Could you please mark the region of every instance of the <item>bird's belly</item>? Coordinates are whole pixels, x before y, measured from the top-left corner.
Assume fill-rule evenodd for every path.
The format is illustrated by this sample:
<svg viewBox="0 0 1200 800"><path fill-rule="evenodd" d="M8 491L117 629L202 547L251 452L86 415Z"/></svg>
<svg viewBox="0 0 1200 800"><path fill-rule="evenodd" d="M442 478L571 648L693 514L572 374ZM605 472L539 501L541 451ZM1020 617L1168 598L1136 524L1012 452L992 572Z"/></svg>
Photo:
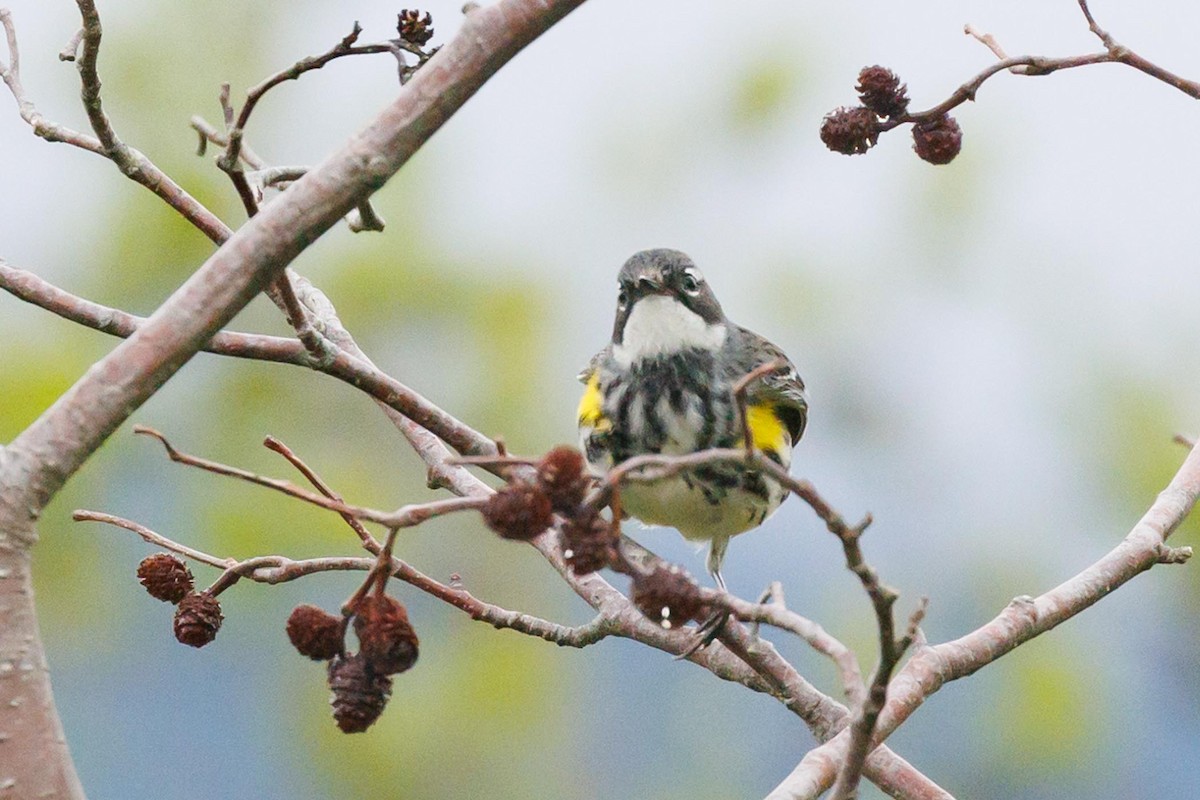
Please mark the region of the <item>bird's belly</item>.
<svg viewBox="0 0 1200 800"><path fill-rule="evenodd" d="M674 527L688 540L706 540L733 536L758 526L779 507L784 497L783 489L773 480L763 479L760 486L752 489L741 486L718 487L685 474L651 482L627 482L622 486L620 500L624 512L648 525L662 525Z"/></svg>

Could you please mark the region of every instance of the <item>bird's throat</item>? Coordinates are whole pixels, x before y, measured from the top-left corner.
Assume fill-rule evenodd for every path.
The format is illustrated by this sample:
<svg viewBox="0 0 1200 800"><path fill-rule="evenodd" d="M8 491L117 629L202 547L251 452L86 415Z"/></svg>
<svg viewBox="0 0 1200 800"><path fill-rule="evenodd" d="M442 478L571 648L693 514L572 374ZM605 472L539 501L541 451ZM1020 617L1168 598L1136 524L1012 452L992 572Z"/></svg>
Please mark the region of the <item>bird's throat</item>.
<svg viewBox="0 0 1200 800"><path fill-rule="evenodd" d="M709 323L674 297L663 295L650 295L637 301L625 322L620 343L614 343L613 356L623 368L645 359L669 355L690 349L716 350L723 346L727 333L726 325L722 322Z"/></svg>

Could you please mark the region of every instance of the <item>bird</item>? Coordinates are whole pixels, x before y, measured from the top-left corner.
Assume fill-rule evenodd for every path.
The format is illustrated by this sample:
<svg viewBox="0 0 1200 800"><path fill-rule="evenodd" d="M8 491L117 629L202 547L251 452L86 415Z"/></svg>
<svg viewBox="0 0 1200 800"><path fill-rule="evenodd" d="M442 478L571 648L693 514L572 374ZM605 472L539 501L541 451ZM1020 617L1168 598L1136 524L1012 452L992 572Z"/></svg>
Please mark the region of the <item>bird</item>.
<svg viewBox="0 0 1200 800"><path fill-rule="evenodd" d="M754 448L786 469L807 425L808 407L803 381L783 351L768 340L728 319L707 280L689 256L674 249L650 249L633 254L619 270L616 311L611 340L578 375L585 388L577 410L580 444L591 472L599 477L630 457L646 454L683 455L711 448L744 448L747 429ZM743 462L701 465L652 482L626 481L620 488L620 510L647 525L675 527L687 540L708 544L706 567L721 591L726 589L721 567L731 537L760 526L780 505L788 494L778 481ZM745 428L734 392L736 383L754 370L772 362L776 367L745 385Z"/></svg>

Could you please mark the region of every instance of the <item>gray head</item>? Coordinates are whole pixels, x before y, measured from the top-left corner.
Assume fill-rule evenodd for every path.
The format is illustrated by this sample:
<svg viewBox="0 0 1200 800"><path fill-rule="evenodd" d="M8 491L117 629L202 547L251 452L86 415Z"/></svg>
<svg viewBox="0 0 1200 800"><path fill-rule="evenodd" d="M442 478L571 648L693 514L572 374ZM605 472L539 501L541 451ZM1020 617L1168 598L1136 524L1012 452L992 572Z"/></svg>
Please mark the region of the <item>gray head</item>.
<svg viewBox="0 0 1200 800"><path fill-rule="evenodd" d="M719 303L705 279L690 257L680 251L669 249L651 249L635 253L621 268L618 278L619 285L618 302L613 333L613 344L622 344L627 322L639 302L649 297L667 297L676 301L710 326L723 325L725 318Z"/></svg>
<svg viewBox="0 0 1200 800"><path fill-rule="evenodd" d="M723 346L727 333L727 325L721 306L699 270L688 256L676 250L656 249L638 252L626 262L619 273L618 302L613 332L613 356L621 363L628 365L642 360L694 349L717 350Z"/></svg>

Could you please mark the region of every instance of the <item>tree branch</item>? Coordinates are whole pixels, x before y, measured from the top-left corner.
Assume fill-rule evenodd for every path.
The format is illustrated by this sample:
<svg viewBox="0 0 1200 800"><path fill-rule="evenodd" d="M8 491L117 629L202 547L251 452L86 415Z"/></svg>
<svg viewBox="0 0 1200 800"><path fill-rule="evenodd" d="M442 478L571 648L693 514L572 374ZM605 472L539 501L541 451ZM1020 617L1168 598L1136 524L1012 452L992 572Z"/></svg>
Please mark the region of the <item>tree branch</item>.
<svg viewBox="0 0 1200 800"><path fill-rule="evenodd" d="M230 237L228 228L134 149L102 146L124 173L153 191L222 246L145 323L90 369L46 411L0 451L0 569L11 577L0 582L0 662L30 666L19 680L0 681L0 701L11 760L4 777L30 796L83 797L58 720L39 634L29 571L37 517L70 477L120 425L316 238L382 185L510 58L584 0L503 0L468 15L459 33L428 62L369 125ZM46 124L25 101L12 48L11 19L4 17L11 62L5 69L4 82L16 95L23 119L41 136L90 148L88 140ZM85 23L80 56L84 98L100 97L95 61L100 32L91 1L77 0ZM88 116L95 125L103 107L89 101ZM97 145L109 133L101 122Z"/></svg>
<svg viewBox="0 0 1200 800"><path fill-rule="evenodd" d="M8 64L0 62L0 76L8 87L17 103L19 114L24 121L30 125L35 135L49 142L62 142L95 153L104 155L103 147L98 139L50 121L43 116L26 94L21 81L19 46L10 9L0 7L0 23L5 31L9 57Z"/></svg>
<svg viewBox="0 0 1200 800"><path fill-rule="evenodd" d="M182 556L190 560L223 570L223 576L230 574L256 582L273 585L292 581L309 575L333 571L370 571L375 565L375 559L362 557L329 557L295 560L280 556L261 556L241 561L231 558L222 558L183 545L133 521L105 513L77 509L72 516L77 521L100 522L131 531L149 543ZM464 589L447 586L419 572L403 561L392 556L392 575L466 613L474 620L484 622L498 629L509 629L564 646L581 648L597 642L611 634L611 622L601 615L583 626L569 627L530 615L513 611L479 600Z"/></svg>
<svg viewBox="0 0 1200 800"><path fill-rule="evenodd" d="M465 510L477 509L482 505L483 497L456 497L420 504L406 505L392 512L387 512L346 504L325 494L315 494L284 480L262 476L242 469L184 453L174 448L162 433L146 426L134 425L134 433L149 435L159 441L164 447L170 460L216 474L234 478L269 488L304 502L336 512L343 516L370 521L392 529L412 527L434 517Z"/></svg>
<svg viewBox="0 0 1200 800"><path fill-rule="evenodd" d="M338 349L317 360L298 340L250 333L218 332L201 348L205 351L221 355L305 366L336 378L361 390L423 426L435 428L460 452L471 454L490 454L496 452L494 441L471 428L408 387L374 367L345 333L326 299L301 276L293 275L296 297L311 313L315 307L314 320ZM83 299L57 288L28 271L14 267L0 258L0 289L67 319L111 335L128 338L146 323L146 319Z"/></svg>
<svg viewBox="0 0 1200 800"><path fill-rule="evenodd" d="M1006 70L1016 74L1030 76L1043 76L1062 70L1103 63L1118 63L1130 66L1196 99L1200 99L1200 83L1179 76L1155 64L1115 41L1111 35L1097 25L1088 7L1087 0L1077 0L1091 31L1101 40L1105 48L1104 52L1064 57L1025 56L1007 57L995 38L988 34L982 34L969 25L963 31L987 46L1000 60L985 69L961 86L944 101L925 111L900 115L879 123L877 129L881 133L903 124L938 120L948 112L966 101L974 101L978 90L991 77Z"/></svg>
<svg viewBox="0 0 1200 800"><path fill-rule="evenodd" d="M872 742L882 742L945 683L971 675L1027 641L1050 630L1094 604L1131 579L1159 563L1167 539L1192 510L1200 493L1200 448L1193 448L1178 472L1130 533L1110 552L1072 578L1036 598L1021 596L1014 599L995 619L966 636L940 645L920 647L890 685L890 696L880 716ZM846 731L811 751L769 797L773 800L814 800L835 782L838 765L843 762L850 738ZM1184 561L1191 549L1178 548Z"/></svg>

